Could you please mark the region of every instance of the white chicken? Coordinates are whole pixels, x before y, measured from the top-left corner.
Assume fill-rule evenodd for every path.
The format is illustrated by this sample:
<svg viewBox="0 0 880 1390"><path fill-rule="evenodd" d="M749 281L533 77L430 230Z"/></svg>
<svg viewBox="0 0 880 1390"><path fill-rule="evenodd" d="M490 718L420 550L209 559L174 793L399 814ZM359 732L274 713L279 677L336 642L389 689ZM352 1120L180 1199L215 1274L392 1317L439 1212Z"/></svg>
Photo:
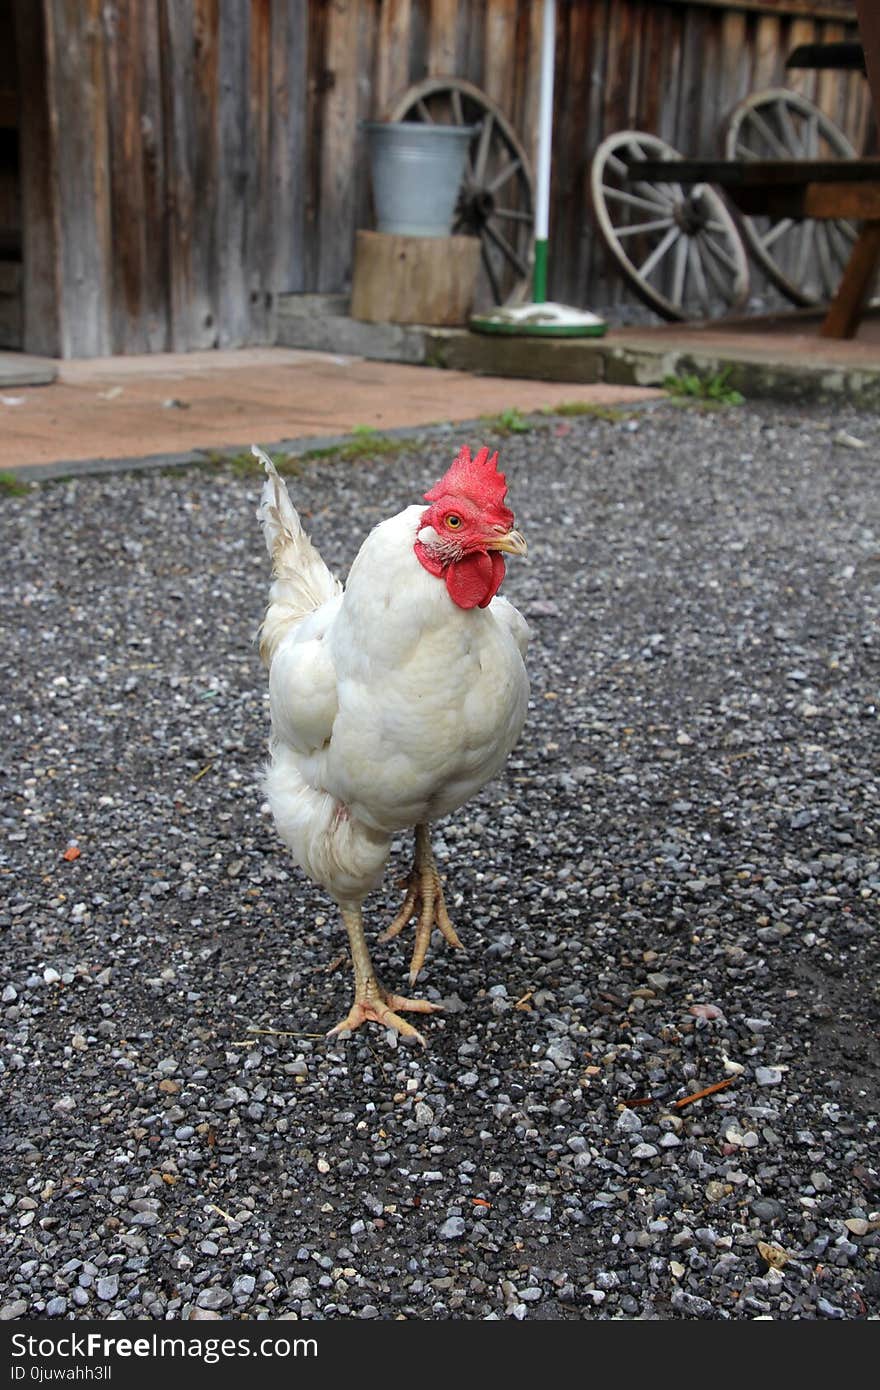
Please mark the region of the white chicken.
<svg viewBox="0 0 880 1390"><path fill-rule="evenodd" d="M348 934L355 977L355 1002L331 1035L373 1020L424 1045L424 1038L398 1011L433 1012L439 1005L387 992L376 976L364 934L361 904L381 879L395 831L415 827L415 855L402 909L380 939L387 940L417 918L409 984L419 975L435 924L452 947L462 945L448 915L429 839L429 822L455 811L500 771L522 731L530 690L523 660L530 631L515 607L495 595L504 576L504 554L526 554L526 545L505 502L506 481L485 447L473 459L465 446L440 482L425 495L429 505L412 505L375 527L360 548L343 591L302 529L284 482L265 452L253 446L267 474L258 514L274 569L269 602L260 633L260 653L268 669L272 728L265 788L279 834L302 869L337 901Z"/></svg>

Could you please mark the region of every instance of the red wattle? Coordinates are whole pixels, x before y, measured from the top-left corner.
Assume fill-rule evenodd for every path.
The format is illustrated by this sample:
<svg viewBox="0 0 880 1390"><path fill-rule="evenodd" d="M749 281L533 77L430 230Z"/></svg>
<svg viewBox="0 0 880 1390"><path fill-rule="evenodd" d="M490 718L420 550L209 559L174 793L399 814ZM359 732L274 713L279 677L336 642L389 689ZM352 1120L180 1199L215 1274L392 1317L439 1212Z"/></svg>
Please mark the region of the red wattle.
<svg viewBox="0 0 880 1390"><path fill-rule="evenodd" d="M445 575L448 593L457 606L467 610L477 606L485 607L491 602L504 577L505 567L503 558L499 553L475 552L449 565Z"/></svg>

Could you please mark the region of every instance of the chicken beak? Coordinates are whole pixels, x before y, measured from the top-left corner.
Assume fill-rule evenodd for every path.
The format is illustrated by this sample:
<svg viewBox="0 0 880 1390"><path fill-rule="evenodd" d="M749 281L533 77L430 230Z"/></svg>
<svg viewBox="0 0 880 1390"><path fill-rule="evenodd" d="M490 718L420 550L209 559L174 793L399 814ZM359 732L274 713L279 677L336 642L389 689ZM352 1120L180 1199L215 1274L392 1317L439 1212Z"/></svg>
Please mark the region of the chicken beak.
<svg viewBox="0 0 880 1390"><path fill-rule="evenodd" d="M521 532L512 528L510 531L501 535L492 537L488 544L488 549L521 556L527 556L527 543Z"/></svg>

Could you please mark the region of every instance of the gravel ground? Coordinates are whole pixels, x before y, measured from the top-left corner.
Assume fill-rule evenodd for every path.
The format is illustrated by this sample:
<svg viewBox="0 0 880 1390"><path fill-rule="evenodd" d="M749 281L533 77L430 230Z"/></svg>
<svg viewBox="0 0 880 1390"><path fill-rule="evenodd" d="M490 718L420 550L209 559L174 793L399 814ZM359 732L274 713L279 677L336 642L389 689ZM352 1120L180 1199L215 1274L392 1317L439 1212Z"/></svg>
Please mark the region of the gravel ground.
<svg viewBox="0 0 880 1390"><path fill-rule="evenodd" d="M259 480L236 473L139 474L52 484L0 503L4 564L2 1015L7 1124L0 1154L0 1317L860 1319L880 1314L878 960L877 690L880 422L855 415L744 407L711 414L663 406L619 419L572 418L499 441L518 521L531 541L530 561L509 564L506 591L533 622L531 718L505 778L435 830L435 846L467 955L435 942L421 986L448 1011L426 1020L428 1051L412 1050L374 1026L332 1044L319 1035L348 1009L351 987L336 910L286 859L256 785L267 733L266 687L253 644L268 569L253 515ZM344 571L370 524L419 497L452 458L451 440L367 463L309 466L293 489L325 558ZM388 984L404 984L410 940L376 948ZM376 932L398 902L393 872L367 909ZM681 1108L677 1099L728 1078L728 1088ZM835 442L841 427L867 447Z"/></svg>

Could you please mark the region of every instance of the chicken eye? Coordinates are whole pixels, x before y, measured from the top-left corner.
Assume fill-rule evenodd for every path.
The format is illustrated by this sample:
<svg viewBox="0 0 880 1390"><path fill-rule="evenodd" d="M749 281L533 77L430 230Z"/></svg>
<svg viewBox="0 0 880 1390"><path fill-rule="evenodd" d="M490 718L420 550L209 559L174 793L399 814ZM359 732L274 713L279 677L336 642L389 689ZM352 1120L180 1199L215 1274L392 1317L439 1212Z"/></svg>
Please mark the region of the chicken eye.
<svg viewBox="0 0 880 1390"><path fill-rule="evenodd" d="M449 514L446 519L446 524L452 529L457 529L461 527L462 523L461 517L456 514Z"/></svg>

